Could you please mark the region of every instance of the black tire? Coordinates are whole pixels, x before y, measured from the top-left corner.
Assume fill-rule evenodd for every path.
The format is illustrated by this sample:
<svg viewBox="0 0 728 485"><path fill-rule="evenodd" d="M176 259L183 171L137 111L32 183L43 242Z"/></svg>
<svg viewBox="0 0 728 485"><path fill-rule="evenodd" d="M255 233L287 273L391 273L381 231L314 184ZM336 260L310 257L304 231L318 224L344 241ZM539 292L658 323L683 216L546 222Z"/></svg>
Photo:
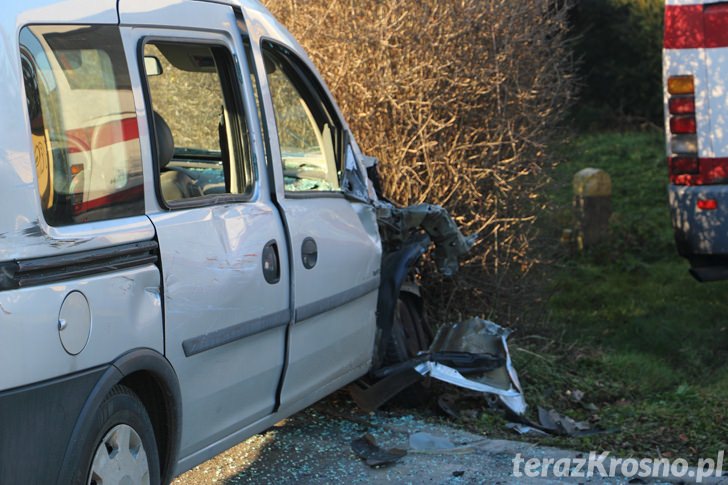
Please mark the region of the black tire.
<svg viewBox="0 0 728 485"><path fill-rule="evenodd" d="M97 483L95 479L97 472L92 473L92 467L97 451L101 452L101 447L104 446L111 460L117 459L121 462L120 454L113 446L115 432L123 433L128 431L127 427L133 431L129 443L129 449L133 448L132 453L135 459L134 476L138 476L139 470L145 468L138 443L139 437L146 457L146 468L150 485L156 485L160 483L160 467L158 451L153 426L146 410L137 395L124 385L115 385L94 415L90 431L82 445L82 462L75 472L73 483L86 485ZM131 477L132 483L145 482ZM115 480L110 484L108 480L104 480L102 485L112 485Z"/></svg>
<svg viewBox="0 0 728 485"><path fill-rule="evenodd" d="M387 344L384 362L385 366L404 362L417 356L420 351L428 349L432 340L432 336L426 323L419 303L414 295L401 293L398 299L390 339Z"/></svg>
<svg viewBox="0 0 728 485"><path fill-rule="evenodd" d="M402 292L399 296L395 313L390 340L387 345L383 365L388 366L407 361L417 356L420 351L429 349L433 337L423 315L421 302L418 296ZM391 404L408 408L418 407L429 400L430 396L429 386L423 383L416 383L402 391L391 400Z"/></svg>

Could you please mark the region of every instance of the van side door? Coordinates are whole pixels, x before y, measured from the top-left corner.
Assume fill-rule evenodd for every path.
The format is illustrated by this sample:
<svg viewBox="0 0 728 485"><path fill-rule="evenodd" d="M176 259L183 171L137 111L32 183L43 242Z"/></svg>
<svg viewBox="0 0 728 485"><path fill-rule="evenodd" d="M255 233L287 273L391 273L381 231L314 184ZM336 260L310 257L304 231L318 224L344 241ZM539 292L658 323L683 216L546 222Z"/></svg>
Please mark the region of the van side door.
<svg viewBox="0 0 728 485"><path fill-rule="evenodd" d="M121 0L119 9L123 39L136 67L143 93L137 100L137 111L147 113L141 132L147 148L146 156L154 160L152 179L147 185L147 213L155 227L160 246L163 283L166 355L178 374L182 393L184 421L180 457L182 469L185 462L197 462L195 456L246 426L272 413L284 364L286 325L291 321L288 272L286 238L280 216L270 199L262 153L249 108L253 103L246 61L236 55L242 48L236 25L236 17L232 7L209 2L174 2L151 0Z"/></svg>
<svg viewBox="0 0 728 485"><path fill-rule="evenodd" d="M369 203L348 199L341 187L342 166L355 163L344 124L330 96L310 65L290 49L275 41L262 39L252 32L251 46L256 62L266 129L270 146L270 164L276 179L276 197L284 213L290 240L295 314L295 322L290 329L288 358L281 399L283 408L299 401L311 402L362 375L369 369L376 330L376 305L379 286L381 247L374 209Z"/></svg>

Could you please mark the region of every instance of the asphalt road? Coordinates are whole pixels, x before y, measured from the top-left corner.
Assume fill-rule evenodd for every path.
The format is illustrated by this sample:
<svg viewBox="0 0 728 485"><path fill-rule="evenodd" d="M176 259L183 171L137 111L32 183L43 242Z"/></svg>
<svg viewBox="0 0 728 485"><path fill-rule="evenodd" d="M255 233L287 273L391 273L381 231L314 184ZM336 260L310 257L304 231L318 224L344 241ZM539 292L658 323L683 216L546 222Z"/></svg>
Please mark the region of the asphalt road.
<svg viewBox="0 0 728 485"><path fill-rule="evenodd" d="M384 413L361 415L352 407L348 411L340 406L332 406L324 401L229 450L177 478L173 485L222 484L320 484L336 483L359 484L481 484L576 483L680 483L678 480L648 480L630 481L624 478L532 478L514 476L513 458L520 453L524 460L531 458L545 458L584 457L582 453L545 447L523 442L491 439L460 430L446 424L431 422L415 416ZM448 440L456 448L437 451L411 450L397 463L381 468L370 468L352 451L351 442L368 432L382 448L409 448L409 435L423 431ZM728 484L727 477L702 482Z"/></svg>

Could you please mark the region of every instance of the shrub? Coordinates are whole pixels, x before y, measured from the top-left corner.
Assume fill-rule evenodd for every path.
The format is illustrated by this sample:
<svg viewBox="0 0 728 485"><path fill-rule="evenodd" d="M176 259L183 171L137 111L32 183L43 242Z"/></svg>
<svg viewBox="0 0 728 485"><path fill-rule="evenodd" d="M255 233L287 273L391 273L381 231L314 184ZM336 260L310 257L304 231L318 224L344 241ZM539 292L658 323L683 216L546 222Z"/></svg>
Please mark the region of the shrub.
<svg viewBox="0 0 728 485"><path fill-rule="evenodd" d="M403 205L429 201L447 207L466 233L480 233L482 237L456 281L443 281L426 270L429 308L439 320L496 309L503 315L512 300L502 298L513 293L522 274L534 264L529 252L540 188L545 180L546 142L553 135L573 93L570 52L565 39L568 6L562 1L454 0L266 0L267 5L306 48L334 94L363 150L381 160L380 168L388 197Z"/></svg>
<svg viewBox="0 0 728 485"><path fill-rule="evenodd" d="M572 12L577 53L581 56L581 77L584 84L581 94L582 104L577 115L587 124L599 128L604 127L611 128L628 118L662 124L662 82L661 65L664 0L580 0Z"/></svg>

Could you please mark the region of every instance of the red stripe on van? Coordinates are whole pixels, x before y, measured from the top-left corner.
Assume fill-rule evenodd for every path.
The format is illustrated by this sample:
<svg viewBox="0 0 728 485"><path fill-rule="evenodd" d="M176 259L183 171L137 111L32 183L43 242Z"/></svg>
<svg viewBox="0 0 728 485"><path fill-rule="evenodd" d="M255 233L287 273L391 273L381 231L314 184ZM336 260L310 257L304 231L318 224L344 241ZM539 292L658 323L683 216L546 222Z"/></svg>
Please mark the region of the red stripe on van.
<svg viewBox="0 0 728 485"><path fill-rule="evenodd" d="M100 125L70 130L66 132L66 136L73 140L78 144L69 146L69 153L77 153L105 147L115 144L134 140L139 138L139 133L137 119L134 117L111 121Z"/></svg>
<svg viewBox="0 0 728 485"><path fill-rule="evenodd" d="M703 10L703 5L668 5L665 9L665 18L664 47L667 49L682 49L699 48L704 46L706 41L704 29Z"/></svg>
<svg viewBox="0 0 728 485"><path fill-rule="evenodd" d="M698 161L698 172L694 174L690 174L670 175L670 182L676 185L703 185L728 184L728 158L700 158Z"/></svg>
<svg viewBox="0 0 728 485"><path fill-rule="evenodd" d="M714 48L728 47L728 4L724 3L717 4L697 5L670 5L665 8L664 48L669 49Z"/></svg>
<svg viewBox="0 0 728 485"><path fill-rule="evenodd" d="M710 48L724 47L728 46L728 4L711 4L704 7L704 25L705 47Z"/></svg>
<svg viewBox="0 0 728 485"><path fill-rule="evenodd" d="M118 192L116 192L73 205L73 213L77 214L99 208L121 203L135 201L143 198L144 186L142 185L136 185Z"/></svg>

